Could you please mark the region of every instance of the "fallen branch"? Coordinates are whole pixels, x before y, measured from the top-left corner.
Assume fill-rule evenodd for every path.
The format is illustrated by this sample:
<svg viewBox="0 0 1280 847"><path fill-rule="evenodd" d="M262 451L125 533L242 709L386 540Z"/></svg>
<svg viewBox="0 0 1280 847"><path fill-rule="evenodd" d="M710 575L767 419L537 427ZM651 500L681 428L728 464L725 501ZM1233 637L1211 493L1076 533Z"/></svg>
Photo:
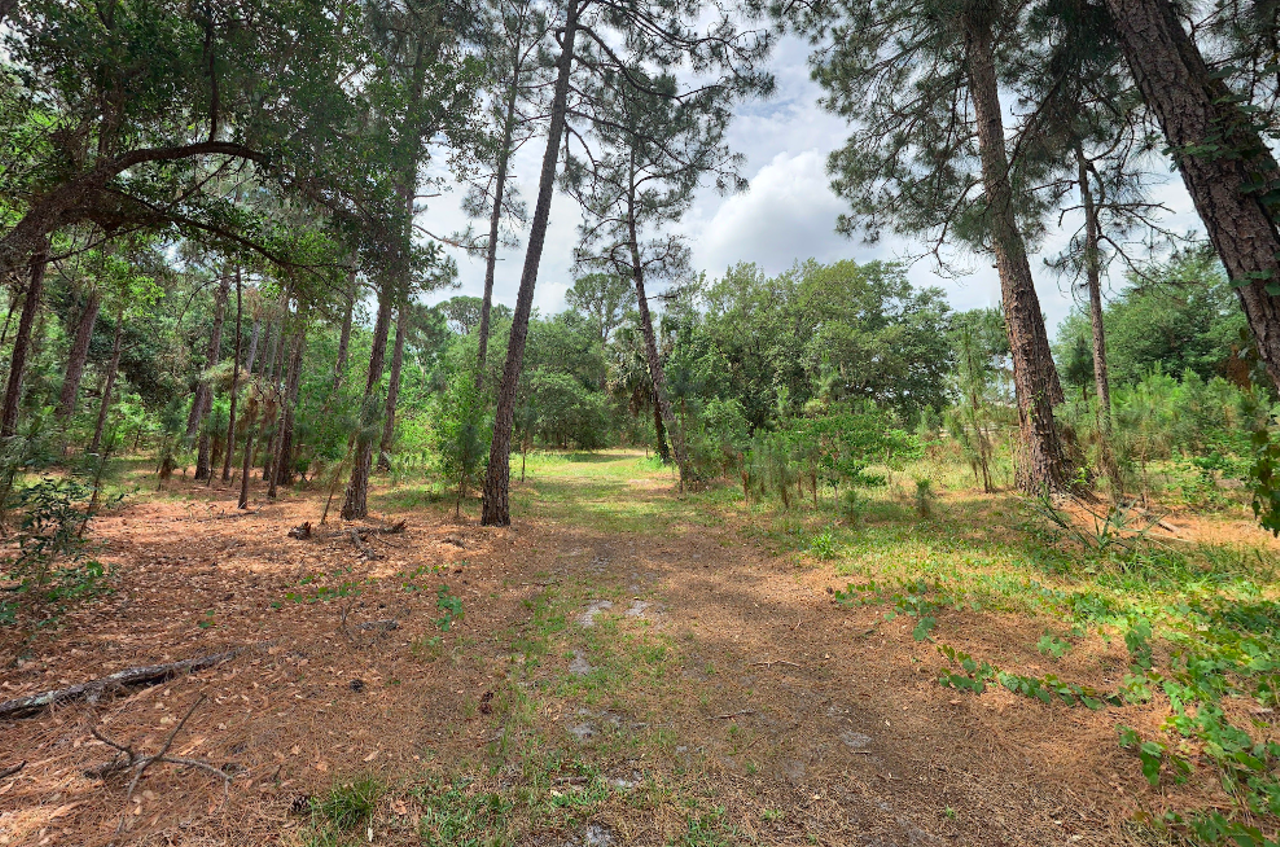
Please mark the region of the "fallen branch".
<svg viewBox="0 0 1280 847"><path fill-rule="evenodd" d="M755 710L750 709L746 709L735 712L717 715L714 717L717 719L730 719L747 715L755 714Z"/></svg>
<svg viewBox="0 0 1280 847"><path fill-rule="evenodd" d="M395 630L399 628L399 622L395 619L380 620L365 622L358 625L357 628L361 630L376 630L382 632L387 632Z"/></svg>
<svg viewBox="0 0 1280 847"><path fill-rule="evenodd" d="M322 533L312 532L309 537L318 540L329 540L340 537L348 536L353 532L358 534L363 539L370 536L402 534L405 530L407 525L407 520L401 520L394 524L382 527L372 526L349 527L343 530Z"/></svg>
<svg viewBox="0 0 1280 847"><path fill-rule="evenodd" d="M360 553L361 558L368 560L372 560L381 558L383 557L379 554L362 539L359 532L356 528L349 529L349 535L354 545Z"/></svg>
<svg viewBox="0 0 1280 847"><path fill-rule="evenodd" d="M16 765L0 770L0 779L6 778L15 775L24 769L28 762L24 760Z"/></svg>
<svg viewBox="0 0 1280 847"><path fill-rule="evenodd" d="M228 661L251 647L240 647L232 650L187 660L165 664L134 667L117 672L106 677L60 689L14 699L0 703L0 719L28 717L46 708L79 699L87 699L93 702L106 691L113 689L157 685L180 674L199 671Z"/></svg>
<svg viewBox="0 0 1280 847"><path fill-rule="evenodd" d="M194 713L208 698L202 694L166 738L158 752L151 755L139 755L131 746L119 743L100 732L96 727L91 727L90 732L98 740L124 754L127 759L122 763L119 756L111 763L96 770L95 775L104 778L111 773L130 770L134 772L126 793L123 811L116 832L122 832L127 818L129 802L143 774L153 763L162 762L198 768L223 779L224 804L229 796L229 786L234 776L203 761L185 757L167 756L168 752L177 736Z"/></svg>
<svg viewBox="0 0 1280 847"><path fill-rule="evenodd" d="M755 666L760 666L771 667L774 665L783 665L798 668L802 666L794 662L783 660L768 660L764 661L759 661L751 663Z"/></svg>

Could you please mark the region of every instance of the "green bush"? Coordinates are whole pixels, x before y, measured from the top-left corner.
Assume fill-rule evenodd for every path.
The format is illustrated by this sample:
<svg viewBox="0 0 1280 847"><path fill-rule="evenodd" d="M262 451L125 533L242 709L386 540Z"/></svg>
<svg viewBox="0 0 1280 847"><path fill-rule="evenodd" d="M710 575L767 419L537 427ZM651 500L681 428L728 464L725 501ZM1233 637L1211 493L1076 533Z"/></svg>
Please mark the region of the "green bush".
<svg viewBox="0 0 1280 847"><path fill-rule="evenodd" d="M20 490L15 499L23 517L15 538L19 547L16 557L4 561L3 566L9 578L18 581L17 601L0 604L0 624L16 624L21 617L29 617L32 629L38 629L54 623L69 607L100 592L104 586L105 567L89 555L85 531L94 514L95 496L91 488L73 480L44 479Z"/></svg>

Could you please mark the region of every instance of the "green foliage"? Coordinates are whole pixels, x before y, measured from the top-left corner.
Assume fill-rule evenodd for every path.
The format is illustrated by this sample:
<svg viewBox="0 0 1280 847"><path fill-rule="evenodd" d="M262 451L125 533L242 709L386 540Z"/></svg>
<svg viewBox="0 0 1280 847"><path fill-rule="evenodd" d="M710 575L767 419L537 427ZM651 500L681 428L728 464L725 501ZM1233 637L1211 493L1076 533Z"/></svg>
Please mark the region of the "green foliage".
<svg viewBox="0 0 1280 847"><path fill-rule="evenodd" d="M929 518L932 512L934 496L931 479L926 478L916 478L914 496L917 515L922 518Z"/></svg>
<svg viewBox="0 0 1280 847"><path fill-rule="evenodd" d="M441 401L439 414L431 435L432 446L440 459L440 469L447 485L457 489L455 512L459 512L467 490L483 471L486 462L491 434L491 422L487 405L476 388L474 375L466 369L454 374Z"/></svg>
<svg viewBox="0 0 1280 847"><path fill-rule="evenodd" d="M1081 549L1100 559L1116 553L1123 559L1135 554L1151 528L1155 526L1159 518L1141 513L1130 506L1110 504L1098 509L1077 501L1076 506L1090 516L1091 526L1081 527L1069 513L1060 508L1048 494L1042 494L1037 498L1026 501L1029 508L1053 529L1053 535L1070 539L1079 545Z"/></svg>
<svg viewBox="0 0 1280 847"><path fill-rule="evenodd" d="M757 435L743 457L743 485L748 496L776 495L790 509L794 496L801 496L806 482L816 503L820 484L827 484L836 491L882 485L884 478L867 470L873 465L898 466L902 461L920 455L920 443L916 436L894 426L891 416L867 405L856 412L832 411L808 418L784 420L779 431Z"/></svg>
<svg viewBox="0 0 1280 847"><path fill-rule="evenodd" d="M22 515L16 538L18 549L16 556L3 562L7 576L18 581L18 601L0 603L0 624L14 624L27 616L31 627L38 629L54 623L73 605L97 595L104 589L107 572L103 564L90 556L85 532L96 511L98 497L92 488L74 480L62 480L47 477L20 490L15 498Z"/></svg>
<svg viewBox="0 0 1280 847"><path fill-rule="evenodd" d="M464 782L458 782L439 793L424 791L418 793L424 808L418 824L418 833L425 847L483 847L508 843L503 836L507 816L514 806L507 798L497 793L468 793Z"/></svg>
<svg viewBox="0 0 1280 847"><path fill-rule="evenodd" d="M529 375L527 403L536 416L533 427L543 443L562 448L596 449L604 446L610 441L609 420L605 405L605 396L599 390L586 387L573 375L539 370Z"/></svg>
<svg viewBox="0 0 1280 847"><path fill-rule="evenodd" d="M437 591L437 608L441 610L442 616L434 621L436 625L441 631L447 632L451 630L454 624L465 617L461 600L457 597L451 594L447 585L442 584Z"/></svg>
<svg viewBox="0 0 1280 847"><path fill-rule="evenodd" d="M1071 643L1050 633L1046 632L1037 642L1037 650L1046 656L1050 656L1056 659L1062 658L1072 647Z"/></svg>
<svg viewBox="0 0 1280 847"><path fill-rule="evenodd" d="M385 790L381 782L371 776L366 776L349 783L334 786L326 796L312 801L313 812L326 823L341 831L351 830L365 822L372 816L378 799Z"/></svg>
<svg viewBox="0 0 1280 847"><path fill-rule="evenodd" d="M892 620L900 613L915 617L918 621L912 632L915 641L922 641L929 637L937 622L937 612L944 608L957 605L956 598L925 580L921 579L910 582L900 581L894 586L878 584L875 580L862 584L849 583L844 590L834 591L835 601L845 606L862 605L874 602L892 602L894 609L884 615L886 620Z"/></svg>
<svg viewBox="0 0 1280 847"><path fill-rule="evenodd" d="M823 561L833 560L838 554L838 545L833 534L830 530L826 530L812 538L807 551L816 558Z"/></svg>
<svg viewBox="0 0 1280 847"><path fill-rule="evenodd" d="M994 490L992 468L995 446L993 435L999 427L1009 424L1003 376L1000 365L1008 352L1008 343L1002 314L993 308L959 313L952 318L950 338L956 365L950 376L951 388L957 402L945 412L944 422L948 432L960 447L977 480L988 493Z"/></svg>
<svg viewBox="0 0 1280 847"><path fill-rule="evenodd" d="M1241 331L1245 329L1245 320L1235 294L1214 254L1205 248L1181 252L1168 263L1144 268L1142 278L1131 277L1129 286L1105 306L1103 319L1107 343L1108 370L1114 389L1136 385L1155 370L1173 374L1194 373L1202 382L1229 376L1239 363L1237 354L1242 348ZM1086 351L1090 350L1091 328L1083 306L1066 320L1057 335L1057 355L1060 361L1072 361L1072 351L1083 344ZM1080 368L1067 368L1063 376L1066 384L1091 392L1094 380L1091 352Z"/></svg>
<svg viewBox="0 0 1280 847"><path fill-rule="evenodd" d="M872 262L861 266L849 260L826 266L810 259L769 280L753 265L737 265L706 292L706 320L695 329L728 361L726 393L740 400L753 431L769 426L780 415L773 403L779 388L787 390L787 407L780 414L795 414L814 398L833 405L867 400L909 419L921 408L945 406L945 381L953 357L945 335L949 310L939 289L913 289L899 265Z"/></svg>

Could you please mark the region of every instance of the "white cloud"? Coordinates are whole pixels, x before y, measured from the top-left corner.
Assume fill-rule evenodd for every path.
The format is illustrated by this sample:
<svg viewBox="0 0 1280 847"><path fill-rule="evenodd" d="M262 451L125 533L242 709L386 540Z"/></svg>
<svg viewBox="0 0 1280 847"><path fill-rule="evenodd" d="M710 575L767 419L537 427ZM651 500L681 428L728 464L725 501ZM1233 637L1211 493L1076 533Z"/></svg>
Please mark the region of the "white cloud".
<svg viewBox="0 0 1280 847"><path fill-rule="evenodd" d="M835 234L835 219L846 205L830 191L825 165L829 152L843 143L849 133L844 121L819 107L820 88L810 80L807 63L810 47L800 39L786 38L779 43L771 63L778 84L774 98L741 105L729 133L730 146L745 157L743 172L752 182L748 193L723 197L708 189L701 192L680 228L689 237L695 267L715 278L735 262L757 262L769 275L781 272L799 260L814 258L826 262L849 258L859 261L898 259L921 254L922 244L891 236L872 246ZM572 254L577 239L578 211L566 196L555 197L535 295L535 306L545 315L564 309L564 293L571 283ZM940 275L931 259L916 261L907 273L914 286L940 286L957 310L998 305L1001 291L991 256L969 256L965 264L973 271L957 279ZM1066 281L1060 281L1043 265L1043 258L1060 251L1077 223L1068 218L1031 259L1033 274L1051 333L1072 308L1073 298ZM1201 229L1192 204L1176 175L1171 174L1152 194L1175 211L1168 224L1178 230ZM494 295L498 301L514 306L524 255L524 243L518 249L501 251ZM536 183L544 144L534 143L525 146L515 164L516 179L531 208L536 197ZM479 296L483 290L484 261L459 256L461 293ZM465 224L461 212L442 204L433 212L456 229ZM449 291L434 296L433 302L459 292Z"/></svg>
<svg viewBox="0 0 1280 847"><path fill-rule="evenodd" d="M776 274L790 266L798 259L812 257L827 261L849 255L853 245L833 231L833 223L842 205L830 191L824 168L825 156L812 148L798 153L780 152L751 179L751 191L723 199L711 209L700 207L697 212L712 211L712 217L704 222L698 215L688 221L685 229L690 237L695 265L716 276L730 265L740 262L755 262L769 274Z"/></svg>

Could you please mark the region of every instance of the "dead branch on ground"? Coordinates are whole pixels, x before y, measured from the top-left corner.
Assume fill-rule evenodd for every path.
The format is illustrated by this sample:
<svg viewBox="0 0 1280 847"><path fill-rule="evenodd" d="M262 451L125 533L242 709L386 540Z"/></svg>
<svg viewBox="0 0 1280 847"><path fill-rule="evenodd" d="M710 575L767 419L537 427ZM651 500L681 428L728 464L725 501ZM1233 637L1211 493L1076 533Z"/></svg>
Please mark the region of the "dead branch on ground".
<svg viewBox="0 0 1280 847"><path fill-rule="evenodd" d="M350 528L349 535L353 544L359 552L362 559L368 561L382 558L381 554L379 554L362 539L359 532L356 528Z"/></svg>
<svg viewBox="0 0 1280 847"><path fill-rule="evenodd" d="M168 752L177 736L194 713L207 699L207 695L201 695L172 730L156 753L148 755L142 755L136 752L131 745L120 743L102 733L95 725L90 727L91 734L98 740L119 752L113 762L85 774L102 778L118 772L133 772L125 795L124 808L115 832L121 833L127 819L129 802L142 776L151 765L160 762L196 768L221 778L223 782L225 803L229 795L229 788L233 775L204 761L181 756L169 756ZM121 761L120 754L126 758Z"/></svg>
<svg viewBox="0 0 1280 847"><path fill-rule="evenodd" d="M94 702L105 693L111 690L160 684L180 674L203 670L230 660L256 644L197 658L170 663L129 668L102 678L60 689L14 699L0 703L0 719L28 717L49 707L80 699L87 699Z"/></svg>

